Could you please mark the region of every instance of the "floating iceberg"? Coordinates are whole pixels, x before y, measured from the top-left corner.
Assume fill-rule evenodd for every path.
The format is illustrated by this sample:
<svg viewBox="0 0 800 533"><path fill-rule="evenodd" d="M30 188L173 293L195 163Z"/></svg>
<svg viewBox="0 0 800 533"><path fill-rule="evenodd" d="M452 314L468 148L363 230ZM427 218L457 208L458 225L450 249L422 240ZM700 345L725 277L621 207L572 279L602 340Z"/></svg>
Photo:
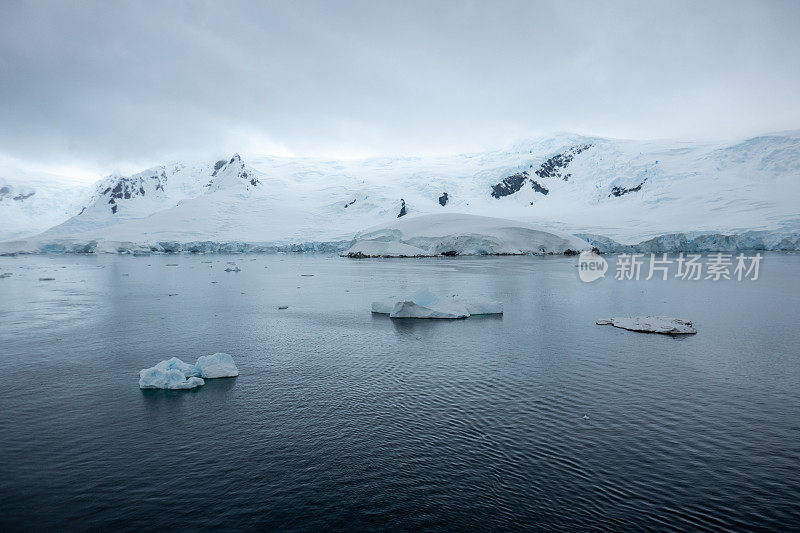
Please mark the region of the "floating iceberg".
<svg viewBox="0 0 800 533"><path fill-rule="evenodd" d="M394 297L372 303L371 308L372 312L378 314L387 314L392 318L419 318L442 319L457 319L466 318L474 314L503 314L502 303L496 301L479 299L469 300L463 300L455 296L449 297L438 296L427 289L422 289L407 297L398 298Z"/></svg>
<svg viewBox="0 0 800 533"><path fill-rule="evenodd" d="M191 389L205 384L204 380L198 377L188 377L180 370L173 368L164 369L156 367L140 370L139 388L144 389L168 389L172 390Z"/></svg>
<svg viewBox="0 0 800 533"><path fill-rule="evenodd" d="M212 355L199 357L195 365L184 362L176 357L160 362L153 367L141 370L139 374L139 388L144 389L169 389L174 390L194 388L205 384L203 377L207 379L230 377L236 377L239 373L233 359L229 354L221 353L216 353Z"/></svg>
<svg viewBox="0 0 800 533"><path fill-rule="evenodd" d="M225 353L216 353L212 355L199 357L196 363L196 368L199 372L201 377L208 379L214 378L235 377L239 375L238 369L230 355Z"/></svg>
<svg viewBox="0 0 800 533"><path fill-rule="evenodd" d="M611 325L615 327L632 331L674 335L685 334L696 334L697 330L693 327L692 322L680 319L654 316L645 316L643 317L621 317L597 320L597 325Z"/></svg>

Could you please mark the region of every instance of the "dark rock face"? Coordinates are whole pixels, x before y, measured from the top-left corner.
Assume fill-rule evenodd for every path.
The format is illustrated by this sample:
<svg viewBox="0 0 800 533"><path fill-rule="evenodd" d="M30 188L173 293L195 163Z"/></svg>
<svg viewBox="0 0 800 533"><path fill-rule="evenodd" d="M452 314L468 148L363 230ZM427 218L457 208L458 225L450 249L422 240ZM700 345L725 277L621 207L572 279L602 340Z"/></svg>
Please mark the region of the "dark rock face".
<svg viewBox="0 0 800 533"><path fill-rule="evenodd" d="M373 257L368 255L367 255L360 251L356 251L358 252L351 252L347 253L347 257L351 258L355 258L359 259L364 258L368 258Z"/></svg>
<svg viewBox="0 0 800 533"><path fill-rule="evenodd" d="M212 177L216 177L221 170L231 165L237 165L237 173L239 178L248 181L250 185L255 186L259 184L258 178L249 174L245 168L245 166L239 154L234 154L230 161L220 160L215 163L213 172L212 173ZM206 187L210 187L214 180L207 182Z"/></svg>
<svg viewBox="0 0 800 533"><path fill-rule="evenodd" d="M579 255L580 252L571 249L567 249L564 251L564 255L571 256L575 255Z"/></svg>
<svg viewBox="0 0 800 533"><path fill-rule="evenodd" d="M536 181L532 179L531 180L532 188L537 192L542 193L540 194L546 195L549 193L549 189L540 184Z"/></svg>
<svg viewBox="0 0 800 533"><path fill-rule="evenodd" d="M540 165L539 169L534 173L541 178L548 178L553 177L560 178L567 182L571 174L562 173L569 165L576 155L578 155L592 147L591 144L575 145L565 152L553 156Z"/></svg>
<svg viewBox="0 0 800 533"><path fill-rule="evenodd" d="M572 175L564 172L569 165L576 156L592 147L592 144L575 145L562 153L554 155L541 164L534 174L541 179L552 178L559 178L567 181ZM491 196L495 198L499 198L513 194L519 191L530 177L528 170L522 172L516 173L505 178L498 184L492 186ZM549 193L549 189L540 182L531 179L531 185L535 191L545 195ZM534 168L531 164L529 168Z"/></svg>
<svg viewBox="0 0 800 533"><path fill-rule="evenodd" d="M353 205L356 201L356 199L353 199L352 201L344 205L345 208L347 208L351 205Z"/></svg>
<svg viewBox="0 0 800 533"><path fill-rule="evenodd" d="M520 173L514 174L503 179L502 182L496 185L492 186L491 196L495 198L499 198L513 194L520 190L529 176L527 171L525 171Z"/></svg>
<svg viewBox="0 0 800 533"><path fill-rule="evenodd" d="M7 186L2 186L4 187L0 187L0 202L7 198L10 198L15 201L22 201L33 196L34 196L35 192L31 192L26 194L20 193L12 196L13 193L11 188Z"/></svg>
<svg viewBox="0 0 800 533"><path fill-rule="evenodd" d="M167 180L166 172L162 170L161 172L145 177L127 177L119 178L113 186L108 186L101 192L101 196L110 198L107 203L112 205L112 213L116 213L118 201L132 199L138 196L145 196L147 189L151 187L154 190L159 190L163 191Z"/></svg>
<svg viewBox="0 0 800 533"><path fill-rule="evenodd" d="M631 192L636 192L641 190L643 185L647 181L647 177L643 181L636 186L631 188L627 188L618 186L613 187L609 197L613 196L618 197L622 196Z"/></svg>
<svg viewBox="0 0 800 533"><path fill-rule="evenodd" d="M118 207L117 205L113 205L111 209L113 215L114 214L117 212Z"/></svg>
<svg viewBox="0 0 800 533"><path fill-rule="evenodd" d="M449 250L451 251L446 251L441 253L442 256L446 256L450 257L459 255L457 251L455 250Z"/></svg>
<svg viewBox="0 0 800 533"><path fill-rule="evenodd" d="M404 199L401 198L401 209L398 215L397 214L397 218L399 218L406 215L407 213L406 205Z"/></svg>
<svg viewBox="0 0 800 533"><path fill-rule="evenodd" d="M439 203L441 206L445 206L448 202L449 197L447 192L444 192L443 195L438 198Z"/></svg>

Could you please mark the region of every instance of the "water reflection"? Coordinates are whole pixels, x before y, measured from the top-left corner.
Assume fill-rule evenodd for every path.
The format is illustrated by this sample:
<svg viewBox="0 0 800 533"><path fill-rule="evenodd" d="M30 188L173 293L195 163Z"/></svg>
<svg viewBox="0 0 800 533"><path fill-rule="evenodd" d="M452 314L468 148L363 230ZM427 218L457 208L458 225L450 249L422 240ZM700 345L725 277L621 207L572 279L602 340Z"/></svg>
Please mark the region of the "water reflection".
<svg viewBox="0 0 800 533"><path fill-rule="evenodd" d="M202 398L214 401L224 398L236 385L237 377L231 378L205 379L205 385L191 389L181 390L141 389L141 395L144 406L149 412L157 412L165 408L172 409L177 405L185 404L188 401L193 401L195 396L202 396Z"/></svg>

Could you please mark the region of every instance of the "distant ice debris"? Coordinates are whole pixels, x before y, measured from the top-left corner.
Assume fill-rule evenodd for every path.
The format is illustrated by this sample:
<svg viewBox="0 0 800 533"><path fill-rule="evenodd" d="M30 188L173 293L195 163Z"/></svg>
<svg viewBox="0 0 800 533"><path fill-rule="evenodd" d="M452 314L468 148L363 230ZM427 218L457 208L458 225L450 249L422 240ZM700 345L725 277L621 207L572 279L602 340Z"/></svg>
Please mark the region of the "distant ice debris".
<svg viewBox="0 0 800 533"><path fill-rule="evenodd" d="M5 272L7 273L0 273L0 279L11 277L12 273Z"/></svg>
<svg viewBox="0 0 800 533"><path fill-rule="evenodd" d="M457 319L466 318L472 315L487 314L503 314L502 303L496 301L479 299L464 300L455 296L449 297L436 295L427 289L422 289L406 297L393 297L372 303L371 308L372 312L378 314L387 314L392 318L419 318L442 319Z"/></svg>
<svg viewBox="0 0 800 533"><path fill-rule="evenodd" d="M238 266L236 267L229 267L224 270L226 272L240 272L241 270Z"/></svg>
<svg viewBox="0 0 800 533"><path fill-rule="evenodd" d="M216 353L208 356L201 356L194 366L175 357L160 362L153 367L141 370L139 374L139 388L144 389L167 389L174 390L189 389L204 385L204 378L208 379L238 376L238 370L230 354Z"/></svg>
<svg viewBox="0 0 800 533"><path fill-rule="evenodd" d="M588 243L574 236L558 233L518 221L464 214L454 214L447 213L402 218L387 224L370 229L356 236L356 242L341 255L354 258L375 257L420 257L470 255L495 255L554 254L574 253L591 248Z"/></svg>
<svg viewBox="0 0 800 533"><path fill-rule="evenodd" d="M643 317L619 317L608 319L601 319L596 322L599 325L611 325L615 327L632 331L674 335L685 334L696 334L697 330L693 326L692 322L680 319L655 316L645 316Z"/></svg>

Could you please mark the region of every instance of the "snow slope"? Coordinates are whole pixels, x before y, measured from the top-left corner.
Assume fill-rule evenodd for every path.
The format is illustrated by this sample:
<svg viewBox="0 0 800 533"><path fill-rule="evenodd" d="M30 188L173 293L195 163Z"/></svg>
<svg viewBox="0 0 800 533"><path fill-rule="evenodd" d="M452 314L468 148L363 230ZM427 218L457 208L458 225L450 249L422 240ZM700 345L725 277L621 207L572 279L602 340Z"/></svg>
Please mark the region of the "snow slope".
<svg viewBox="0 0 800 533"><path fill-rule="evenodd" d="M320 249L321 244L342 251L359 231L404 217L449 212L510 219L554 231L583 235L597 242L607 239L619 247L667 234L685 233L687 239L716 234L740 234L757 230L771 242L800 242L800 132L784 132L733 143L705 143L674 141L647 142L568 135L529 140L503 150L446 157L375 158L355 161L342 161L263 157L246 162L237 156L220 161L163 165L132 176L111 176L95 186L72 218L34 237L0 245L0 252L56 250L121 250L140 249L214 251L219 250ZM11 216L2 211L4 199L0 203L0 222L9 223ZM19 229L11 237L27 232Z"/></svg>
<svg viewBox="0 0 800 533"><path fill-rule="evenodd" d="M89 193L89 187L65 176L46 174L33 174L0 162L0 241L26 237L39 233L70 218L80 211L81 205Z"/></svg>

